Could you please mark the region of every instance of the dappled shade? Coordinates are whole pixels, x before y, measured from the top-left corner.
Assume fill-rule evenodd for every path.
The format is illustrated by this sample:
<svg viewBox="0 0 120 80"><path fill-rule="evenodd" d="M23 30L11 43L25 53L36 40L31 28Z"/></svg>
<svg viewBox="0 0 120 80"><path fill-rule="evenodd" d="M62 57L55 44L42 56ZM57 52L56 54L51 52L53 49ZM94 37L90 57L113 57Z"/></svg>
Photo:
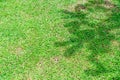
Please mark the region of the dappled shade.
<svg viewBox="0 0 120 80"><path fill-rule="evenodd" d="M67 28L68 31L71 35L68 41L58 42L54 43L58 46L66 46L73 45L66 49L66 50L64 54L67 57L69 57L75 54L75 53L79 53L80 49L84 47L83 46L86 42L87 44L87 49L92 52L91 53L88 58L89 61L97 67L94 69L89 69L85 70L85 72L86 74L96 76L101 74L101 73L118 72L116 71L120 72L120 69L118 69L120 67L119 65L114 65L118 68L111 67L113 68L106 68L96 57L101 55L104 54L111 52L111 48L110 45L112 41L115 41L119 38L115 37L118 35L112 33L112 31L116 29L120 29L120 7L109 2L107 0L103 1L95 0L96 1L91 1L83 5L79 4L76 5L74 11L64 10L60 10L62 11L64 15L63 19L65 20L64 27ZM91 14L96 14L94 15L89 15ZM117 64L117 62L115 63Z"/></svg>

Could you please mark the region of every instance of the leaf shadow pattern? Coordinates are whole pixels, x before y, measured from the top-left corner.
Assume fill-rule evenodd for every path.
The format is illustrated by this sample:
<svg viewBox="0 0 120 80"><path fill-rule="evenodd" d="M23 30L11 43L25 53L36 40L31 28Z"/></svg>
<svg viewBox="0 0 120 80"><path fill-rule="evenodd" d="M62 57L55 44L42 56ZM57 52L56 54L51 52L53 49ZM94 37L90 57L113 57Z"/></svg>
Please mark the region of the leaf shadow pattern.
<svg viewBox="0 0 120 80"><path fill-rule="evenodd" d="M119 71L120 73L120 69L114 70L115 69L106 68L96 57L101 55L104 54L108 53L111 51L110 47L111 41L117 40L116 39L115 35L110 32L115 29L119 29L120 27L120 7L109 2L105 2L109 0L99 0L101 1L96 0L95 1L91 1L83 5L79 4L78 3L75 7L75 11L63 10L60 11L65 15L63 18L65 21L64 27L67 28L68 31L71 35L68 41L58 42L55 43L56 46L67 46L72 45L68 48L67 48L64 54L64 56L69 57L76 53L77 52L82 48L83 48L84 43L87 43L87 49L91 51L91 53L88 58L89 61L97 67L94 69L89 69L85 70L85 73L89 75L95 76L99 75L103 73L107 73ZM99 12L98 12L98 16L96 13L96 16L88 17L91 12L93 14L98 11L101 11L102 11L106 13L108 15L104 15L108 18L97 18L95 17L99 16ZM107 8L104 6L108 6ZM113 7L108 7L111 6ZM119 67L120 67L120 66L116 66ZM100 16L102 16L101 14Z"/></svg>

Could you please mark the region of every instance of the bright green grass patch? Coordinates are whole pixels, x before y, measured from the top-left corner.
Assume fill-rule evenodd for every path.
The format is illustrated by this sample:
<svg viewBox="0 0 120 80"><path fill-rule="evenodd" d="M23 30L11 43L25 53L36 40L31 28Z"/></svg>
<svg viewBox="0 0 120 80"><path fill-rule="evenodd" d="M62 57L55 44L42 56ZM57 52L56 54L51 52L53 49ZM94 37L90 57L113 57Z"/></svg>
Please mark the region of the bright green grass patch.
<svg viewBox="0 0 120 80"><path fill-rule="evenodd" d="M89 2L82 2L82 0L50 0L0 0L0 80L111 80L115 79L118 80L120 79L119 75L120 73L119 65L120 59L120 10L120 1L116 0L111 1L111 6L107 5L104 5L104 2L102 0L99 2L92 0ZM77 12L74 11L75 6L79 3L84 3L85 8L81 11ZM112 5L117 4L117 8ZM93 4L96 3L97 5Z"/></svg>

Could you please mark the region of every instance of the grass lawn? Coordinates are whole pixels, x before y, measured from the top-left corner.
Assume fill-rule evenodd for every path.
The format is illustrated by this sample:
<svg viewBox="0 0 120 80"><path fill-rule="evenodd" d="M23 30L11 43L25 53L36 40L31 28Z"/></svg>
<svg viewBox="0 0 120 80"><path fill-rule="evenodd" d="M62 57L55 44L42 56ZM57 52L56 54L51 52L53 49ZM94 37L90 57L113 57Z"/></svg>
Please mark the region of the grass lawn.
<svg viewBox="0 0 120 80"><path fill-rule="evenodd" d="M0 0L0 80L120 80L120 75L119 77L120 71L120 0Z"/></svg>

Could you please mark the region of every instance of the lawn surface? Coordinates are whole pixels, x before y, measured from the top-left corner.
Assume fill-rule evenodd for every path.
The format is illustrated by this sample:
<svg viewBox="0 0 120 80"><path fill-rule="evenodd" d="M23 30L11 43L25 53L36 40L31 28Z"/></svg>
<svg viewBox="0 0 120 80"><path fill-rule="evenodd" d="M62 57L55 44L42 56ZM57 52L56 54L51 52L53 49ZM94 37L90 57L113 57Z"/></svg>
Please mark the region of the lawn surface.
<svg viewBox="0 0 120 80"><path fill-rule="evenodd" d="M0 80L120 80L120 75L119 77L120 71L120 0L0 0Z"/></svg>

